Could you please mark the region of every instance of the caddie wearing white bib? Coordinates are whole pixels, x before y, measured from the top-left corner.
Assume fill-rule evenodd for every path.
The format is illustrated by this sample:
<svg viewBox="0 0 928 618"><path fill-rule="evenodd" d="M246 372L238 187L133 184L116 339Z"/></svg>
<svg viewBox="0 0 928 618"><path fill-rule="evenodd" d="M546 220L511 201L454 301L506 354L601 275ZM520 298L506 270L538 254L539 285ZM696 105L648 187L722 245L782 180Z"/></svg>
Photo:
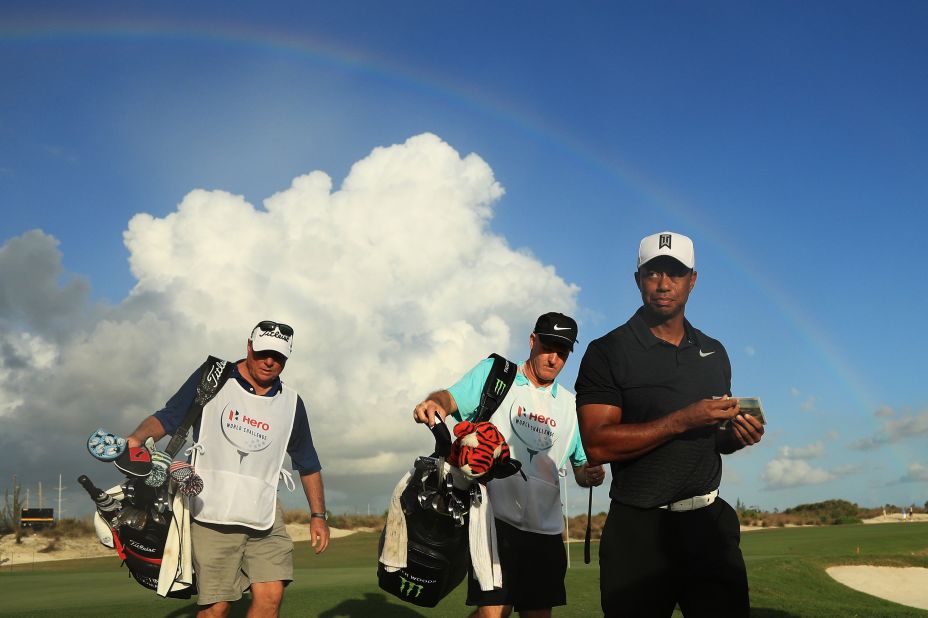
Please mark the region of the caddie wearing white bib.
<svg viewBox="0 0 928 618"><path fill-rule="evenodd" d="M603 466L589 466L581 444L573 394L556 381L576 341L577 325L573 319L560 313L548 313L539 317L529 339L531 355L518 369L513 385L490 419L505 437L512 457L521 462L523 473L492 481L486 485L494 513L503 587L484 593L472 575L469 582L467 604L479 607L472 615L484 618L507 616L514 607L523 617L543 618L551 615L551 607L567 604L564 580L566 573L566 556L561 538L564 525L560 498L559 471L570 464L576 481L582 488L602 484L604 476ZM457 420L473 420L479 406L481 394L494 360L486 359L474 367L449 389L433 393L414 409L414 420L431 425L452 413Z"/></svg>
<svg viewBox="0 0 928 618"><path fill-rule="evenodd" d="M288 454L310 505L310 537L317 555L326 549L329 539L321 467L313 444L305 406L297 393L282 382L279 377L292 351L293 328L275 321L262 321L254 328L247 342L247 356L233 365L230 377L204 408L195 429L191 463L203 482L202 492L190 498L191 535L200 609L198 616L228 616L232 605L247 589L252 594L249 614L278 616L285 587L293 579L292 554L294 544L287 533L277 495L278 482L282 477L292 490L292 476L283 466ZM131 446L151 436L158 440L181 424L195 396L200 371L196 370L163 409L144 420L128 440Z"/></svg>

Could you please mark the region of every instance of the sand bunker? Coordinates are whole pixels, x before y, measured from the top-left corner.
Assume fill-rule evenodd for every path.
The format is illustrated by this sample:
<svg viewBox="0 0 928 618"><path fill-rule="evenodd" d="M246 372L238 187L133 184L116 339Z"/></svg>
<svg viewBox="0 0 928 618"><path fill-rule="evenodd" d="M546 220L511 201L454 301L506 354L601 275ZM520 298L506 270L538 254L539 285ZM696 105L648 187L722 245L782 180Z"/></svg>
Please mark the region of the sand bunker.
<svg viewBox="0 0 928 618"><path fill-rule="evenodd" d="M928 568L909 567L861 566L837 566L826 569L827 574L840 583L861 592L897 603L909 606L928 610Z"/></svg>

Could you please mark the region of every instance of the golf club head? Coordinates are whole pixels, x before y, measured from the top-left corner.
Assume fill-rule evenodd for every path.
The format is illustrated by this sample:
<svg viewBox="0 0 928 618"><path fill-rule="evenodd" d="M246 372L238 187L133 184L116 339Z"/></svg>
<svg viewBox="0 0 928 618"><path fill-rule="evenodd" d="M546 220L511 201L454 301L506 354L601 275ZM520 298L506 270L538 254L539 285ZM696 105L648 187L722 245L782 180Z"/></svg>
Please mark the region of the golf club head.
<svg viewBox="0 0 928 618"><path fill-rule="evenodd" d="M436 469L437 465L437 461L434 457L419 456L414 463L414 469L418 471L427 472Z"/></svg>
<svg viewBox="0 0 928 618"><path fill-rule="evenodd" d="M160 512L156 511L150 511L148 514L149 519L154 523L162 526L167 524L167 520Z"/></svg>
<svg viewBox="0 0 928 618"><path fill-rule="evenodd" d="M148 516L147 512L134 506L125 506L117 517L117 521L121 524L137 530L142 530L148 521Z"/></svg>
<svg viewBox="0 0 928 618"><path fill-rule="evenodd" d="M417 500L421 508L425 509L430 508L432 500L436 492L430 490L426 490L417 494Z"/></svg>

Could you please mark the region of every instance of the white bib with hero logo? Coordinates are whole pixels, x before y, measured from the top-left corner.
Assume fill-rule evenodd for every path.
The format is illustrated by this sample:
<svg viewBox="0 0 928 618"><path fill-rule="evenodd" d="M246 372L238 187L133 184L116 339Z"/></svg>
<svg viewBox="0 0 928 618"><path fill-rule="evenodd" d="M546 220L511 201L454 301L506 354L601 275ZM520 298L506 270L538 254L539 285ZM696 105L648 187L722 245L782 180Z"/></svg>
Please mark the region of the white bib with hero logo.
<svg viewBox="0 0 928 618"><path fill-rule="evenodd" d="M552 396L551 387L537 388L530 382L521 383L519 379L512 387L491 419L506 439L512 457L520 461L527 480L518 474L502 479L495 479L487 485L495 516L523 530L547 534L560 534L563 529L558 470L567 464L577 425L574 395L561 385L557 385L557 397Z"/></svg>
<svg viewBox="0 0 928 618"><path fill-rule="evenodd" d="M213 399L204 407L200 423L199 439L192 463L205 484L202 493L190 499L190 512L197 521L227 525L240 525L261 530L271 528L275 519L277 486L294 421L298 393L284 385L281 391L273 397L259 396L248 392L234 379L230 379Z"/></svg>

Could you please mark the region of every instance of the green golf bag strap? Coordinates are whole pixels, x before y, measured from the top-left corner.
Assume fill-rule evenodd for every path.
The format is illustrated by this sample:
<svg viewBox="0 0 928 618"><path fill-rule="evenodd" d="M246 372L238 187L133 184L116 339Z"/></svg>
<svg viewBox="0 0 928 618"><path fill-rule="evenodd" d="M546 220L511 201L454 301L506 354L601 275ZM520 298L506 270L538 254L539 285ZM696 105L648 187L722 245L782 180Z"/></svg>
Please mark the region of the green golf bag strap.
<svg viewBox="0 0 928 618"><path fill-rule="evenodd" d="M194 399L183 421L174 432L165 452L173 458L178 453L185 443L189 429L202 413L204 407L221 389L231 374L232 364L226 361L210 355L201 367L201 375Z"/></svg>
<svg viewBox="0 0 928 618"><path fill-rule="evenodd" d="M497 354L493 353L488 358L493 358L493 365L484 385L474 422L487 421L498 408L514 383L518 365Z"/></svg>

